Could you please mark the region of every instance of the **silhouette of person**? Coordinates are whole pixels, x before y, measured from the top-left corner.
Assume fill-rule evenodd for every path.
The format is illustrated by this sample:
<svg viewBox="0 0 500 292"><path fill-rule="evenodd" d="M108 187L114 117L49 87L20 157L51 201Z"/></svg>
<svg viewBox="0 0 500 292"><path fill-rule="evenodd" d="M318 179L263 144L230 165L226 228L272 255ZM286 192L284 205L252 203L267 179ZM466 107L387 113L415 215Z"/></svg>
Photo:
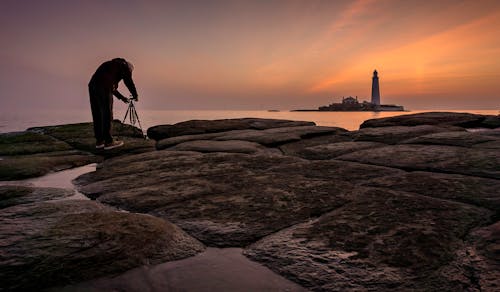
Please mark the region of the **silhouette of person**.
<svg viewBox="0 0 500 292"><path fill-rule="evenodd" d="M108 150L122 146L124 143L113 138L111 134L112 130L113 110L113 95L127 104L130 100L124 96L117 90L119 81L123 80L126 86L132 95L132 99L138 101L138 96L135 85L132 79L132 75L133 67L131 63L122 58L115 58L100 65L92 77L88 85L93 122L94 133L96 140L96 149L103 149Z"/></svg>

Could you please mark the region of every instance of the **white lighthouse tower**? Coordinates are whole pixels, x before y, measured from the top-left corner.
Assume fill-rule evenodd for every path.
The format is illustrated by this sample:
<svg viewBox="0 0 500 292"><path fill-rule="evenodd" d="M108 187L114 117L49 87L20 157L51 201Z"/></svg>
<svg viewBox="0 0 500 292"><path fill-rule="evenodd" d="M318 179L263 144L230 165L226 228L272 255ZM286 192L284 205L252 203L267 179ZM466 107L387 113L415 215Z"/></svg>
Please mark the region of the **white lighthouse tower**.
<svg viewBox="0 0 500 292"><path fill-rule="evenodd" d="M377 106L380 106L380 99L379 82L378 73L376 69L373 73L372 82L372 86L371 103Z"/></svg>

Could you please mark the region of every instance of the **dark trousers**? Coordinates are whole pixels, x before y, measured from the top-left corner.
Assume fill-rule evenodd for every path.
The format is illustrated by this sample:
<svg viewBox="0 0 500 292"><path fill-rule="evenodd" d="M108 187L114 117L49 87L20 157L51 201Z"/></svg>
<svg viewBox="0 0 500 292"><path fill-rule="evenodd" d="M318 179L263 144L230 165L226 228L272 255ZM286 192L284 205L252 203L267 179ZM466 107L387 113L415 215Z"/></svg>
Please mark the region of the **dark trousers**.
<svg viewBox="0 0 500 292"><path fill-rule="evenodd" d="M89 84L89 92L91 108L93 120L93 125L95 137L98 144L103 143L111 143L113 140L111 133L112 129L113 111L113 96L111 90L106 88L103 88L93 84Z"/></svg>

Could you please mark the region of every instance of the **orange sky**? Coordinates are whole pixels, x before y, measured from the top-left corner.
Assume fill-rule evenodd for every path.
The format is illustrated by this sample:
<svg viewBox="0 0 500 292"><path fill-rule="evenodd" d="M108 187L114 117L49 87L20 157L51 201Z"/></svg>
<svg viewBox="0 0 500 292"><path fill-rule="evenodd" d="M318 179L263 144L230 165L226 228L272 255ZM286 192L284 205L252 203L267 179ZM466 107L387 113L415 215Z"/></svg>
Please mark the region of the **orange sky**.
<svg viewBox="0 0 500 292"><path fill-rule="evenodd" d="M402 104L411 109L487 109L500 108L500 1L411 1L389 0L324 1L90 1L76 5L77 1L41 1L37 4L5 0L0 11L0 33L3 40L0 52L0 97L4 107L37 106L63 107L88 106L86 83L99 63L114 57L124 57L135 64L134 76L143 105L149 108L178 109L223 109L312 108L337 100L346 94L369 99L373 69L379 70L382 102Z"/></svg>

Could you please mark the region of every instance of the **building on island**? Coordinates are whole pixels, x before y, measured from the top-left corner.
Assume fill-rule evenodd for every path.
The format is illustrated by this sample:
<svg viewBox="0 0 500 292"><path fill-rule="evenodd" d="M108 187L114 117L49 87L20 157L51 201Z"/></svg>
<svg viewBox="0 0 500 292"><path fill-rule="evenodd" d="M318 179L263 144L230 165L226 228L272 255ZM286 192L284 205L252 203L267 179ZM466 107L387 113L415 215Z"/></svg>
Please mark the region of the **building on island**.
<svg viewBox="0 0 500 292"><path fill-rule="evenodd" d="M357 95L355 98L351 96L345 97L347 98L342 97L342 103L333 103L329 105L325 106L321 106L317 109L320 111L404 111L404 107L397 105L385 105L380 103L380 98L379 79L377 70L373 71L372 83L371 102L364 101L359 103Z"/></svg>

